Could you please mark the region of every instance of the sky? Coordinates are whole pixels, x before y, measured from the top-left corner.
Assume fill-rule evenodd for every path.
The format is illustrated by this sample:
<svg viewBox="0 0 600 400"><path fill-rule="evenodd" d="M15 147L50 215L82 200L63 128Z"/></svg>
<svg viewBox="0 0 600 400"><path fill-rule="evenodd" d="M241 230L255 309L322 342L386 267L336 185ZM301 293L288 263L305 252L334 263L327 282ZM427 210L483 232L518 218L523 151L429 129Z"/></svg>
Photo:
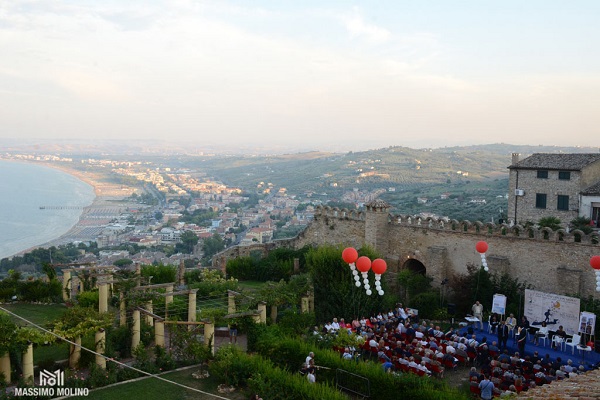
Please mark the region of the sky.
<svg viewBox="0 0 600 400"><path fill-rule="evenodd" d="M307 1L79 0L1 0L0 5L0 137L40 140L100 139L160 140L231 145L254 144L320 149L361 150L391 146L436 147L494 143L599 146L600 66L600 1L505 0L441 1Z"/></svg>

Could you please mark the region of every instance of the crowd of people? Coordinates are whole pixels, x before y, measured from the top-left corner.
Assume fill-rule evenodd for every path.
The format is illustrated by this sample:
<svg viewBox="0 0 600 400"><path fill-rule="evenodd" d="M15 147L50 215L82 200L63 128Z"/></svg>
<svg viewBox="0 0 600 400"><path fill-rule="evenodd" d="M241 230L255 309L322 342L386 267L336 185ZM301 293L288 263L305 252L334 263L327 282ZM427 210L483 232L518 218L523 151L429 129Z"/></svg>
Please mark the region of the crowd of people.
<svg viewBox="0 0 600 400"><path fill-rule="evenodd" d="M579 373L585 372L583 365L577 366L569 359L565 364L560 356L553 360L548 353L542 358L536 350L532 356L521 354L517 351L510 355L508 349L497 355L481 344L478 348L478 367L472 367L469 376L472 392L480 394L482 398L487 399L505 394L519 393L530 388L550 383L554 381L568 378Z"/></svg>
<svg viewBox="0 0 600 400"><path fill-rule="evenodd" d="M472 328L463 330L451 328L445 332L437 325L419 320L417 315L399 303L396 308L370 317L355 318L350 322L340 319L334 318L320 328L315 326L311 334L323 338L336 335L344 329L357 338L356 345L350 345L338 349L345 360L371 359L379 361L385 371L391 373L410 372L423 376L436 376L442 379L447 368L455 369L460 364L472 366L469 376L472 390L482 396L497 396L519 392L530 388L566 378L583 371L583 366L577 367L569 360L564 364L560 357L553 360L547 355L541 358L536 351L531 356L525 354L525 346L529 324L525 316L518 322L512 313L504 320L498 317L490 331L499 339L489 341L485 336L479 341ZM315 382L315 372L317 368L314 362L314 354L310 353L301 370L310 382ZM507 339L514 333L518 351L510 354L507 345Z"/></svg>
<svg viewBox="0 0 600 400"><path fill-rule="evenodd" d="M338 349L342 353L342 357L347 360L367 359L378 360L386 372L393 373L402 371L415 373L422 376L436 376L443 378L445 369L454 368L461 362L467 364L476 354L475 350L478 343L474 334L469 337L459 335L458 330L450 329L446 332L442 331L439 325L419 320L418 315L412 310L398 304L396 308L368 317L355 318L350 322L335 318L325 324L321 328L315 327L310 334L323 338L329 335L335 335L342 329L346 329L350 333L356 334L357 341L355 345L351 345ZM308 372L315 367L309 363L314 363L314 358L308 358L302 368L302 372L310 379Z"/></svg>

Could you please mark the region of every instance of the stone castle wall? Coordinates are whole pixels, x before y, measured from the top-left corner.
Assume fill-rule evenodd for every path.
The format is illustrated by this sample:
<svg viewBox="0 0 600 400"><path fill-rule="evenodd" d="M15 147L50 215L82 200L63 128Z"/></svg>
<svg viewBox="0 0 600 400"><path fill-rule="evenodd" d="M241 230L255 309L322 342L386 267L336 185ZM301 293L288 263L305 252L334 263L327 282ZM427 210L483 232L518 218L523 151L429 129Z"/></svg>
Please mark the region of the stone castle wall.
<svg viewBox="0 0 600 400"><path fill-rule="evenodd" d="M486 255L490 271L506 272L522 281L530 284L537 290L563 294L581 293L586 296L595 294L595 274L589 263L590 257L600 254L597 232L591 235L585 235L580 231L567 232L563 230L554 232L548 229L525 229L518 225L513 227L467 221L424 219L407 216L385 214L383 219L380 211L351 212L321 206L316 210L314 221L296 238L249 246L240 246L229 249L215 256L215 265L224 268L227 259L255 251L267 252L278 247L299 248L308 245L332 244L360 248L365 245L373 246L388 263L389 278L416 260L424 266L428 275L434 278L434 285L439 285L442 279L451 277L453 273L465 273L467 264L480 264L481 258L475 250L475 243L483 239L490 247Z"/></svg>

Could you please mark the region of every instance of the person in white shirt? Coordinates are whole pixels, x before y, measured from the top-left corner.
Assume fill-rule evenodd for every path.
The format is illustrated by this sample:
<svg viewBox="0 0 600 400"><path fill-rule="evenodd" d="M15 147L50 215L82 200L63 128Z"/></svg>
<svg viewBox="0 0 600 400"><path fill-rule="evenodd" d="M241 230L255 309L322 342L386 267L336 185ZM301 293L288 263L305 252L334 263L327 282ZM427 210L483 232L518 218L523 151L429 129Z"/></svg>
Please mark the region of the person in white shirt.
<svg viewBox="0 0 600 400"><path fill-rule="evenodd" d="M309 383L315 383L316 381L315 371L314 368L310 368L307 375L307 381L308 379Z"/></svg>
<svg viewBox="0 0 600 400"><path fill-rule="evenodd" d="M480 330L483 330L483 305L478 301L476 301L474 305L473 303L472 310L474 317L478 318L479 322Z"/></svg>
<svg viewBox="0 0 600 400"><path fill-rule="evenodd" d="M311 361L314 361L314 352L310 352L308 356L306 358L305 362L307 367L311 365Z"/></svg>
<svg viewBox="0 0 600 400"><path fill-rule="evenodd" d="M331 324L331 328L332 330L337 332L340 328L340 324L338 322L337 318L334 318L332 323Z"/></svg>
<svg viewBox="0 0 600 400"><path fill-rule="evenodd" d="M543 337L547 337L549 330L547 326L546 322L542 322L540 329L535 333L534 342L535 345L539 344L538 343L539 338Z"/></svg>
<svg viewBox="0 0 600 400"><path fill-rule="evenodd" d="M456 348L452 345L454 344L453 342L449 342L446 347L445 351L449 354L455 354L456 350Z"/></svg>

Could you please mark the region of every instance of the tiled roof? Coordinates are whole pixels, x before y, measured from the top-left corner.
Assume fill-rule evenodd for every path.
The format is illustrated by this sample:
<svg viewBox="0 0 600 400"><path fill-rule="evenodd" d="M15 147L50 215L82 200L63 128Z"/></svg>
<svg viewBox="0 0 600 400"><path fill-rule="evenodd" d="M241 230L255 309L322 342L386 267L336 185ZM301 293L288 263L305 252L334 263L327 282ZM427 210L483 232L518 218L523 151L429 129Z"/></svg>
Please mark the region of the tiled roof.
<svg viewBox="0 0 600 400"><path fill-rule="evenodd" d="M600 195L600 181L585 189L581 192L581 194L586 195Z"/></svg>
<svg viewBox="0 0 600 400"><path fill-rule="evenodd" d="M535 153L530 156L508 167L511 169L538 169L561 170L579 171L586 166L592 163L600 160L600 153L586 153L564 154L540 153Z"/></svg>

